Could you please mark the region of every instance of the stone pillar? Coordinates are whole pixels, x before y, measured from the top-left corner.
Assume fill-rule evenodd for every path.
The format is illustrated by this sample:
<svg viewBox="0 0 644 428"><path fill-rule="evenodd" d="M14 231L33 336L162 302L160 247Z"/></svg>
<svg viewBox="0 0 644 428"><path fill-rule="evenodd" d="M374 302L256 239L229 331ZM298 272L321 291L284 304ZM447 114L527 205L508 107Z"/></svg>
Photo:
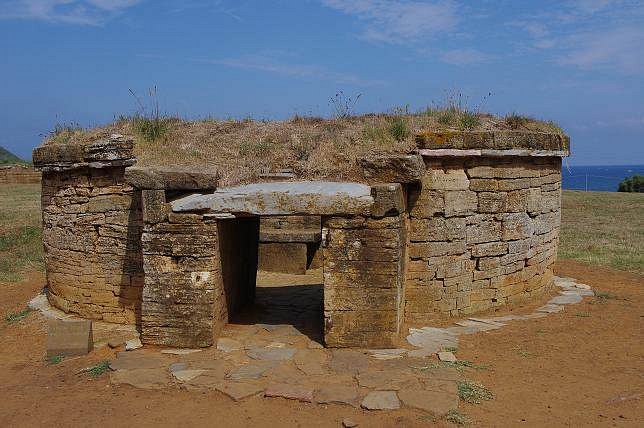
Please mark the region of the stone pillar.
<svg viewBox="0 0 644 428"><path fill-rule="evenodd" d="M219 220L214 216L191 213L170 213L164 190L142 190L145 224L142 238L145 279L142 302L142 342L150 344L189 348L210 346L231 315L247 303L253 301L257 266L257 248L259 232L259 222L257 218Z"/></svg>
<svg viewBox="0 0 644 428"><path fill-rule="evenodd" d="M346 218L338 217L323 218L323 243L325 342L328 347L394 347L400 329L403 276L405 253L405 224L404 215L396 215L391 217L373 218L359 216Z"/></svg>
<svg viewBox="0 0 644 428"><path fill-rule="evenodd" d="M142 226L140 203L137 191L124 180L124 168L135 163L132 152L133 143L118 135L109 140L86 145L47 145L35 149L33 155L34 164L42 173L42 200L43 238L49 302L63 311L87 318L119 323L135 324L139 318L143 278L140 239Z"/></svg>

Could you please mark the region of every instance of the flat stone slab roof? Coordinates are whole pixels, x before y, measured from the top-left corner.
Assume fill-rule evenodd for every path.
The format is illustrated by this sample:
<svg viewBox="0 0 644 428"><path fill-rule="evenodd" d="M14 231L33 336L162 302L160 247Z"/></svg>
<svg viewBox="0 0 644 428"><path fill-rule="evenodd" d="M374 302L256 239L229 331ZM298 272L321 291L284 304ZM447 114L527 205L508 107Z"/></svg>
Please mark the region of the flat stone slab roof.
<svg viewBox="0 0 644 428"><path fill-rule="evenodd" d="M374 202L370 186L358 183L312 181L280 182L259 183L220 189L210 194L193 194L171 202L173 212L202 212L259 215L290 215L299 214L322 215L353 215L367 213Z"/></svg>

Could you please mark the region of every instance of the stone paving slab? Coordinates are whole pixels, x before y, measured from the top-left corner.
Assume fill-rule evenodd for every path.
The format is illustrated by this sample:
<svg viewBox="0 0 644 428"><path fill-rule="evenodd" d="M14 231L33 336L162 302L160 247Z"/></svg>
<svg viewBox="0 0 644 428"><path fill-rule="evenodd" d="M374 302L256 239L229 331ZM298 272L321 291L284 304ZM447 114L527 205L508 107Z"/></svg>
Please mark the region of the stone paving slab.
<svg viewBox="0 0 644 428"><path fill-rule="evenodd" d="M369 393L368 393L362 401L361 406L362 407L368 410L394 410L400 408L400 402L397 395L395 391L374 391Z"/></svg>

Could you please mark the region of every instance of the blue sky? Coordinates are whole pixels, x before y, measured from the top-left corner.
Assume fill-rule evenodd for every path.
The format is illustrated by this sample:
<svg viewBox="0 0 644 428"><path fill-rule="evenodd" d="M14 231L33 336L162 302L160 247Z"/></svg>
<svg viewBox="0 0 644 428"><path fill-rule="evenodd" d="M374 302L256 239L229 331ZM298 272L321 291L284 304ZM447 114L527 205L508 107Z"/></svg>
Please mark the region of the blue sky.
<svg viewBox="0 0 644 428"><path fill-rule="evenodd" d="M559 122L572 138L574 154L570 164L644 164L644 1L594 0L520 1L297 0L256 1L198 0L0 0L0 53L3 60L0 70L0 145L28 159L32 150L57 123L78 123L84 127L108 122L118 115L136 112L137 106L129 88L143 97L148 89L156 85L162 111L190 118L207 116L281 119L297 114L330 115L329 99L338 91L361 96L356 108L359 112L384 111L407 104L413 110L435 103L440 104L448 92L463 92L471 108L502 114L518 112Z"/></svg>

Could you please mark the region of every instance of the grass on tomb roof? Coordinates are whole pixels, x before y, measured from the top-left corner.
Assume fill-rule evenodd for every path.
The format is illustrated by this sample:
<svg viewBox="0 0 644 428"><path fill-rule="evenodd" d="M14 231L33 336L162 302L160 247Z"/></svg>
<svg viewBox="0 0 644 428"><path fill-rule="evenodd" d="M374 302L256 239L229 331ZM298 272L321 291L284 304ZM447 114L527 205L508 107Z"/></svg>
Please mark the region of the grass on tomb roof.
<svg viewBox="0 0 644 428"><path fill-rule="evenodd" d="M139 165L154 166L195 166L218 171L222 176L221 184L230 185L257 180L261 173L290 168L297 175L311 179L360 180L356 160L369 153L410 153L416 148L415 135L422 130L459 130L478 131L501 130L521 130L532 132L563 133L553 122L546 122L515 114L505 117L499 117L470 110L459 101L450 101L441 107L430 107L421 112L410 113L407 108L398 108L389 113L355 115L351 112L355 101L336 94L331 103L335 110L333 118L295 116L289 120L273 121L247 119L235 120L222 120L211 118L190 121L175 117L159 115L156 109L153 114L122 117L110 124L89 129L83 129L77 125L59 126L45 139L45 144L87 143L103 139L115 133L131 136L135 139L135 152Z"/></svg>

